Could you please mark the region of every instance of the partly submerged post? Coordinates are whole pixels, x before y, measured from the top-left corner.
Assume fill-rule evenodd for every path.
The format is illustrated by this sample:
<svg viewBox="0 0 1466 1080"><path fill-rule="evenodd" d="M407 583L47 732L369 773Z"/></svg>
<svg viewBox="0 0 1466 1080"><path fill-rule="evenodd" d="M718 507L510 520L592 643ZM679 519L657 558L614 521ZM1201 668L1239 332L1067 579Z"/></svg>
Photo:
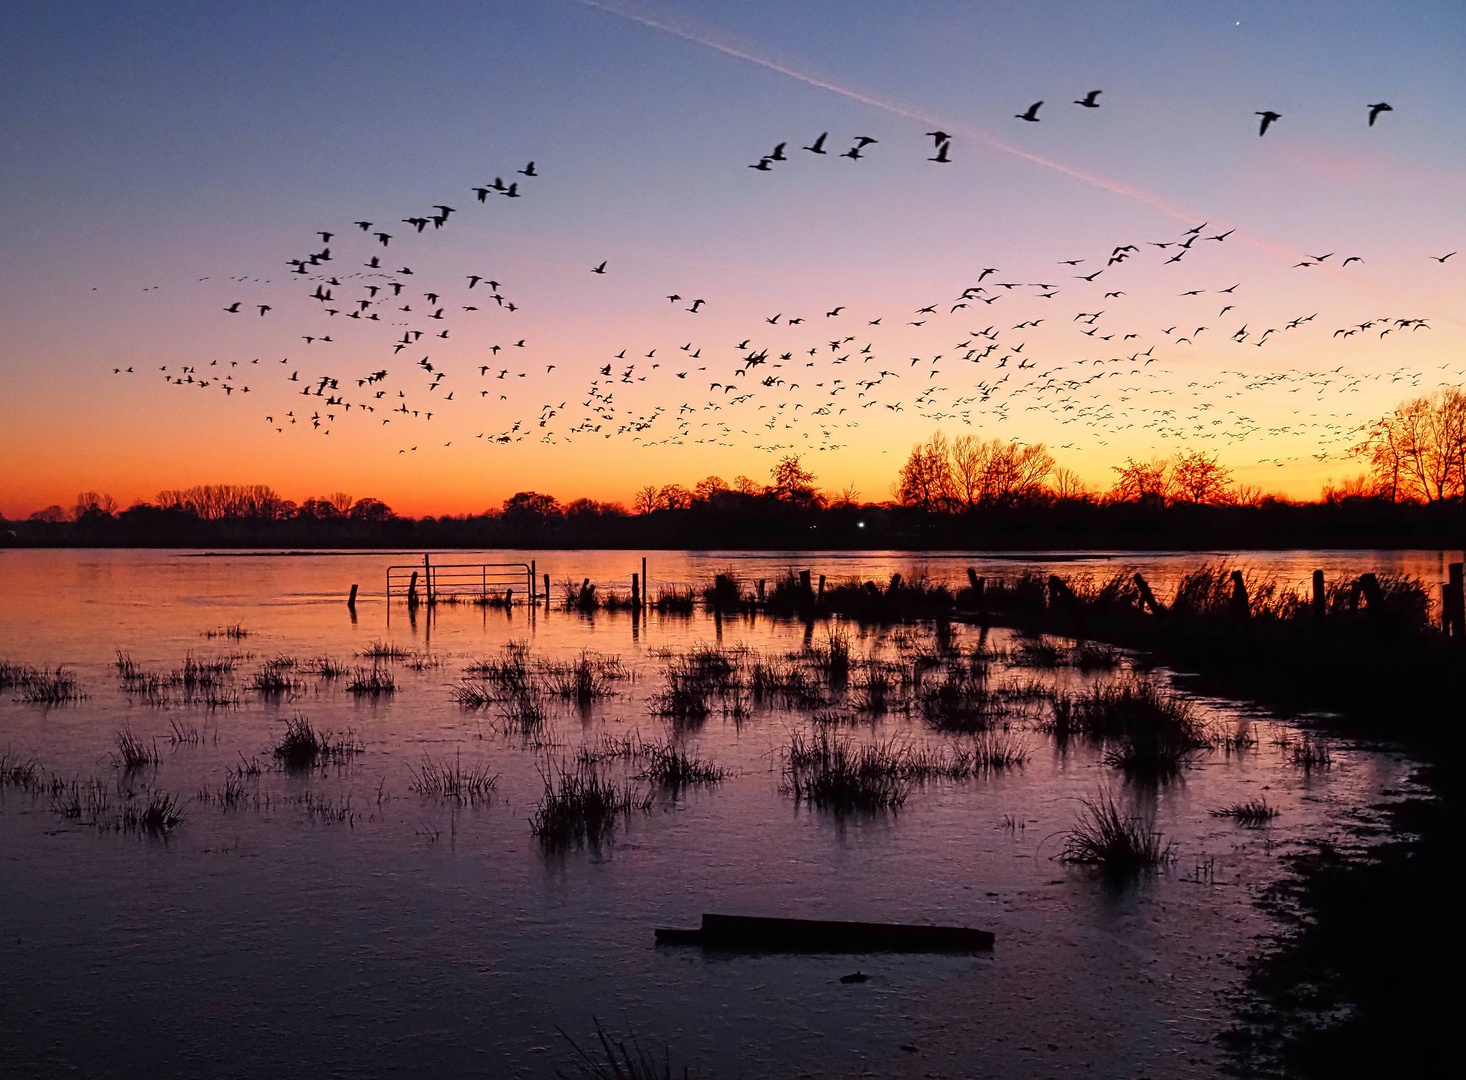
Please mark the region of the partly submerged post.
<svg viewBox="0 0 1466 1080"><path fill-rule="evenodd" d="M434 595L429 555L425 551L424 556L424 590L427 603L431 606L434 602Z"/></svg>
<svg viewBox="0 0 1466 1080"><path fill-rule="evenodd" d="M529 602L533 608L536 603L536 595L537 567L536 560L532 560L530 565L529 582L528 588L529 594Z"/></svg>
<svg viewBox="0 0 1466 1080"><path fill-rule="evenodd" d="M1459 642L1466 640L1466 571L1466 566L1459 562L1449 564L1449 583L1446 601L1446 613L1447 633Z"/></svg>
<svg viewBox="0 0 1466 1080"><path fill-rule="evenodd" d="M1166 609L1156 597L1143 575L1138 572L1134 574L1133 579L1139 592L1143 604L1156 616L1162 616L1166 613Z"/></svg>
<svg viewBox="0 0 1466 1080"><path fill-rule="evenodd" d="M1324 572L1317 568L1312 575L1312 611L1315 622L1320 623L1324 621L1326 613L1326 598Z"/></svg>
<svg viewBox="0 0 1466 1080"><path fill-rule="evenodd" d="M350 594L346 605L353 610L355 608L356 600L358 593L358 584L353 583L350 590Z"/></svg>
<svg viewBox="0 0 1466 1080"><path fill-rule="evenodd" d="M1247 592L1244 576L1240 570L1235 570L1231 572L1232 591L1230 602L1230 611L1235 619L1245 622L1250 616L1250 603Z"/></svg>
<svg viewBox="0 0 1466 1080"><path fill-rule="evenodd" d="M821 574L818 579L818 599L822 604L823 598L823 594L825 589L826 579L825 575Z"/></svg>
<svg viewBox="0 0 1466 1080"><path fill-rule="evenodd" d="M643 585L643 608L649 607L649 578L647 574L647 561L644 555L641 560L641 578Z"/></svg>
<svg viewBox="0 0 1466 1080"><path fill-rule="evenodd" d="M640 576L634 572L631 576L631 600L633 608L640 609Z"/></svg>
<svg viewBox="0 0 1466 1080"><path fill-rule="evenodd" d="M409 608L415 608L419 601L417 590L417 586L419 571L415 570L412 572L407 591L407 601Z"/></svg>
<svg viewBox="0 0 1466 1080"><path fill-rule="evenodd" d="M800 590L800 594L802 602L807 603L812 599L811 572L808 570L801 570L799 574Z"/></svg>
<svg viewBox="0 0 1466 1080"><path fill-rule="evenodd" d="M757 594L759 603L763 604L765 601L766 579L759 579L757 582Z"/></svg>
<svg viewBox="0 0 1466 1080"><path fill-rule="evenodd" d="M544 595L547 611L549 610L551 602L550 575L547 573L543 575Z"/></svg>

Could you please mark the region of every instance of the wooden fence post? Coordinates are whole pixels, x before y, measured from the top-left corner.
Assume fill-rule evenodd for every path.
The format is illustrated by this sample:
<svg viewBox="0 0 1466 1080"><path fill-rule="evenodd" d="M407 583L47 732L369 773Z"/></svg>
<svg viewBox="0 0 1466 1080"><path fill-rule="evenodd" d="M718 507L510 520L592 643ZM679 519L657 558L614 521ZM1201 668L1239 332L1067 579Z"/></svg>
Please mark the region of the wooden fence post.
<svg viewBox="0 0 1466 1080"><path fill-rule="evenodd" d="M640 575L634 572L631 576L632 580L631 589L631 599L633 608L640 609Z"/></svg>
<svg viewBox="0 0 1466 1080"><path fill-rule="evenodd" d="M1239 621L1246 622L1250 615L1250 603L1243 574L1240 570L1234 570L1231 575L1232 591L1230 602L1230 609L1233 616Z"/></svg>
<svg viewBox="0 0 1466 1080"><path fill-rule="evenodd" d="M1463 563L1458 562L1449 564L1448 619L1448 633L1459 642L1466 640L1466 574L1463 574Z"/></svg>
<svg viewBox="0 0 1466 1080"><path fill-rule="evenodd" d="M1317 568L1312 575L1312 611L1315 622L1322 623L1326 615L1326 598L1324 572Z"/></svg>
<svg viewBox="0 0 1466 1080"><path fill-rule="evenodd" d="M356 600L358 593L358 584L353 583L351 587L350 594L346 605L353 610L356 604Z"/></svg>

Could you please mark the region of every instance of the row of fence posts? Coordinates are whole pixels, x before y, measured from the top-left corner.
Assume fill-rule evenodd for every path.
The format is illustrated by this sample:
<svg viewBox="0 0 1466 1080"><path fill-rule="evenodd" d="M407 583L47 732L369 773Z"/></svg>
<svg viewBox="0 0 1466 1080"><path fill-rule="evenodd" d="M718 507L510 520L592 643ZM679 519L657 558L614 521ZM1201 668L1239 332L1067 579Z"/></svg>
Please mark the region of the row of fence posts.
<svg viewBox="0 0 1466 1080"><path fill-rule="evenodd" d="M1466 563L1454 562L1448 566L1448 581L1441 584L1442 628L1448 638L1466 644ZM1370 612L1381 610L1383 593L1375 573L1360 574L1351 587L1348 600L1350 611L1357 611L1361 597ZM1230 611L1237 620L1245 623L1250 617L1250 600L1242 571L1231 572ZM631 595L633 610L646 610L651 604L646 557L641 558L641 572L631 574ZM550 574L539 577L535 560L530 561L528 589L531 606L537 606L542 599L548 611L551 601ZM1311 612L1315 622L1323 623L1327 612L1327 596L1324 572L1318 568L1312 572ZM714 583L713 597L715 610L737 605L738 585L729 575L717 574ZM810 569L799 571L799 593L806 606L822 603L827 579L819 574L816 589ZM1078 601L1067 584L1055 574L1048 579L1048 605L1077 608ZM1164 616L1167 610L1139 571L1132 576L1143 606L1156 616ZM966 572L975 608L986 616L986 579L969 566ZM425 552L422 574L426 602L432 605L434 596L433 566ZM419 571L413 571L407 588L407 604L414 609L419 603L418 589ZM759 605L766 600L766 578L756 581L756 593ZM354 614L359 587L353 583L347 603ZM902 579L900 573L892 574L890 589L899 589ZM581 589L594 588L586 577ZM506 591L506 602L512 602L512 588ZM879 592L878 586L872 581L866 588ZM536 589L542 579L542 592Z"/></svg>

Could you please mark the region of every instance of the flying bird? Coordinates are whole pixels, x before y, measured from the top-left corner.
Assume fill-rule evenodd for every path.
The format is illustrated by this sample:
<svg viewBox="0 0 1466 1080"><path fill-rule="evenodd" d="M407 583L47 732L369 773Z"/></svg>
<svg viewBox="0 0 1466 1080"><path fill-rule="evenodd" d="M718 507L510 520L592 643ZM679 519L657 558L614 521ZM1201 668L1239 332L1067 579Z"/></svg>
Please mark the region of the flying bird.
<svg viewBox="0 0 1466 1080"><path fill-rule="evenodd" d="M950 163L949 150L951 144L950 140L940 144L937 149L936 155L927 160L940 163Z"/></svg>
<svg viewBox="0 0 1466 1080"><path fill-rule="evenodd" d="M1393 111L1392 107L1387 103L1382 102L1373 104L1367 106L1368 110L1368 126L1373 127L1378 117L1382 112Z"/></svg>
<svg viewBox="0 0 1466 1080"><path fill-rule="evenodd" d="M607 261L603 261L597 266L592 268L591 272L599 274L604 274L607 263Z"/></svg>
<svg viewBox="0 0 1466 1080"><path fill-rule="evenodd" d="M1088 92L1083 99L1077 99L1072 103L1088 108L1098 108L1099 105L1096 99L1103 92L1100 90L1093 90Z"/></svg>
<svg viewBox="0 0 1466 1080"><path fill-rule="evenodd" d="M1281 114L1269 110L1267 111L1259 111L1254 114L1262 117L1259 130L1259 136L1265 135L1270 125L1275 121L1281 118Z"/></svg>
<svg viewBox="0 0 1466 1080"><path fill-rule="evenodd" d="M826 152L823 148L828 132L824 132L815 140L813 144L802 148L817 154L825 154Z"/></svg>
<svg viewBox="0 0 1466 1080"><path fill-rule="evenodd" d="M1030 122L1039 122L1039 118L1037 114L1039 109L1044 102L1041 100L1032 104L1025 113L1015 114L1015 118Z"/></svg>

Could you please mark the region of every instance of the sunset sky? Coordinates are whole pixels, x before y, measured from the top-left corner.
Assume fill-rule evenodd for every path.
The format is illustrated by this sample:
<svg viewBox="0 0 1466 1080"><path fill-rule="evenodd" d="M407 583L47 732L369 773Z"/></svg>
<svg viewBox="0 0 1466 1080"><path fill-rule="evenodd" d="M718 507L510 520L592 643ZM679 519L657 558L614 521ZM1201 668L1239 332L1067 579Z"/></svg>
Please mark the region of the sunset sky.
<svg viewBox="0 0 1466 1080"><path fill-rule="evenodd" d="M1194 448L1215 452L1240 481L1303 498L1360 469L1347 453L1363 425L1404 399L1466 380L1466 14L1459 3L642 3L620 0L375 3L16 3L0 8L0 327L0 513L13 518L94 488L127 503L195 482L268 483L292 499L343 490L412 514L477 512L522 489L627 501L642 484L767 475L781 453L799 453L822 487L883 500L910 445L934 431L1045 442L1061 464L1106 487L1113 463ZM413 226L438 203L455 208L440 228ZM332 259L296 275L287 263L327 249ZM933 129L950 133L949 162L934 162ZM523 197L473 194L499 176ZM750 170L781 141L789 160ZM858 160L842 157L859 135L874 139ZM1014 118L1042 98L1038 124ZM801 149L828 130L828 154ZM1259 110L1282 116L1259 138ZM1366 105L1391 104L1370 128ZM1071 103L1099 88L1098 109Z"/></svg>

